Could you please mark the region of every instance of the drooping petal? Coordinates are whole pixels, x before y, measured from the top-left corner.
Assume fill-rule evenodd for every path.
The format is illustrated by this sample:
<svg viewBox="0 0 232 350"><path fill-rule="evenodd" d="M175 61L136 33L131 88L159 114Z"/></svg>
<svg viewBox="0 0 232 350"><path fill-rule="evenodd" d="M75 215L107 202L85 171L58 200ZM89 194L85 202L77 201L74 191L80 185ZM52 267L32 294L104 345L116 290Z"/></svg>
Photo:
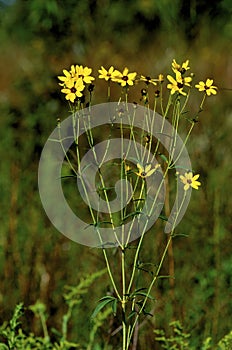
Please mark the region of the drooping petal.
<svg viewBox="0 0 232 350"><path fill-rule="evenodd" d="M153 169L152 169L147 172L146 173L146 177L148 177L152 175L156 170L154 167Z"/></svg>
<svg viewBox="0 0 232 350"><path fill-rule="evenodd" d="M151 164L145 166L145 171L144 169L145 173L149 172L151 168Z"/></svg>

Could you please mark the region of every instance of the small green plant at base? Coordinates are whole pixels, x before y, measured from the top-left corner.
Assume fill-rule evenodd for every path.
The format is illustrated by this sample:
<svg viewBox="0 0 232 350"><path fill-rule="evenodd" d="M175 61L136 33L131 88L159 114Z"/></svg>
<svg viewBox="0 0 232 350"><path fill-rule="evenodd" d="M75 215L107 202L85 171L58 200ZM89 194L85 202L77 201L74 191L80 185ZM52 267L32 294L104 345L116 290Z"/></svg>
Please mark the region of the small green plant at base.
<svg viewBox="0 0 232 350"><path fill-rule="evenodd" d="M43 325L45 330L43 337L37 336L33 332L26 333L20 320L24 313L24 308L22 302L16 306L11 321L3 323L0 328L0 350L71 350L75 349L86 350L113 350L113 348L110 344L104 343L100 344L95 338L97 331L103 326L105 321L112 312L111 307L106 307L104 311L99 311L98 313L92 322L92 328L89 335L89 340L87 344L79 344L68 340L57 331L51 330L50 334L56 335L60 340L51 340L47 326ZM182 325L179 321L174 321L169 324L171 328L171 335L166 335L164 331L160 329L154 330L155 338L161 345L163 349L170 350L197 350L195 347L191 346L191 334L185 332ZM198 350L232 350L232 331L220 340L216 346L212 345L212 341L210 337L206 338L203 342L201 348ZM30 308L41 320L46 320L46 307L39 301ZM76 295L73 293L69 300L70 302L72 297L75 304ZM82 280L82 285L86 284ZM81 290L77 285L77 290Z"/></svg>
<svg viewBox="0 0 232 350"><path fill-rule="evenodd" d="M68 323L73 315L73 311L74 307L78 307L82 303L83 297L89 290L90 287L96 280L98 278L106 273L106 269L104 269L82 277L78 285L74 286L67 286L64 295L64 299L67 305L67 312L63 315L62 319L61 332L55 329L48 330L47 325L47 319L48 317L46 307L39 299L35 304L28 307L41 322L43 333L43 337L37 336L33 333L27 333L23 330L20 319L24 314L24 310L25 308L22 303L18 304L15 308L12 318L9 322L5 322L0 328L0 350L29 350L33 349L38 350L58 350L81 349L92 349L92 344L97 330L101 325L104 319L109 312L99 315L93 325L93 328L90 334L90 339L89 341L90 345L82 346L78 343L67 340L67 333ZM57 340L51 341L51 334L56 336Z"/></svg>
<svg viewBox="0 0 232 350"><path fill-rule="evenodd" d="M163 349L170 350L197 350L195 347L191 346L191 334L184 331L183 327L179 321L172 321L169 325L171 329L171 335L167 335L164 330L160 329L153 330L156 336L155 339L160 343ZM213 346L211 337L207 337L203 342L199 350L232 350L232 331L224 336L217 344Z"/></svg>
<svg viewBox="0 0 232 350"><path fill-rule="evenodd" d="M190 349L189 341L190 335L190 334L184 332L183 328L179 321L174 321L169 324L169 325L172 329L172 334L170 337L166 337L165 332L162 330L156 330L154 331L156 335L157 335L155 339L161 343L163 348L167 350L185 350Z"/></svg>
<svg viewBox="0 0 232 350"><path fill-rule="evenodd" d="M231 350L232 348L232 331L229 333L220 340L218 344L218 350Z"/></svg>

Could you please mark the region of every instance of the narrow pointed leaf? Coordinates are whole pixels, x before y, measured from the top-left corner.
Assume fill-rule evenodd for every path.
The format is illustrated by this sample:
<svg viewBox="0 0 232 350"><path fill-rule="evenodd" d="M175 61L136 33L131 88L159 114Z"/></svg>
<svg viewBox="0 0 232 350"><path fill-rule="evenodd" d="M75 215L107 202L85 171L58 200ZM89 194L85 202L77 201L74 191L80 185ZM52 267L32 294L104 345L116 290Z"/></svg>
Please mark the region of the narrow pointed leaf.
<svg viewBox="0 0 232 350"><path fill-rule="evenodd" d="M112 299L108 299L104 300L96 306L96 307L94 311L91 316L91 319L95 318L98 313L108 304L112 302Z"/></svg>

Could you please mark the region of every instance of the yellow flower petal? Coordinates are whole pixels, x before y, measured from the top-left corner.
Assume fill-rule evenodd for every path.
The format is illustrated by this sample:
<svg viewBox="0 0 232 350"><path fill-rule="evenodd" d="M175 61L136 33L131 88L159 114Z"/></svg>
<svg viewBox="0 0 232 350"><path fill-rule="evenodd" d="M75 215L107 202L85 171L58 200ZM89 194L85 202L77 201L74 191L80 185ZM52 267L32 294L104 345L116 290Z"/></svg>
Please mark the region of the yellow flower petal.
<svg viewBox="0 0 232 350"><path fill-rule="evenodd" d="M205 85L208 87L209 87L213 84L213 80L208 78L206 81Z"/></svg>
<svg viewBox="0 0 232 350"><path fill-rule="evenodd" d="M127 76L129 71L127 67L125 67L122 74L124 75L122 76Z"/></svg>
<svg viewBox="0 0 232 350"><path fill-rule="evenodd" d="M143 172L144 170L144 168L139 164L141 163L137 163L137 167L139 171L139 172Z"/></svg>
<svg viewBox="0 0 232 350"><path fill-rule="evenodd" d="M154 168L152 169L147 172L146 173L146 177L149 177L157 170Z"/></svg>
<svg viewBox="0 0 232 350"><path fill-rule="evenodd" d="M192 180L194 180L194 181L198 179L200 175L198 174L194 176L193 176Z"/></svg>
<svg viewBox="0 0 232 350"><path fill-rule="evenodd" d="M146 173L150 171L151 167L151 164L145 166L145 171Z"/></svg>
<svg viewBox="0 0 232 350"><path fill-rule="evenodd" d="M170 75L168 75L167 78L172 84L176 84L176 82L174 78Z"/></svg>

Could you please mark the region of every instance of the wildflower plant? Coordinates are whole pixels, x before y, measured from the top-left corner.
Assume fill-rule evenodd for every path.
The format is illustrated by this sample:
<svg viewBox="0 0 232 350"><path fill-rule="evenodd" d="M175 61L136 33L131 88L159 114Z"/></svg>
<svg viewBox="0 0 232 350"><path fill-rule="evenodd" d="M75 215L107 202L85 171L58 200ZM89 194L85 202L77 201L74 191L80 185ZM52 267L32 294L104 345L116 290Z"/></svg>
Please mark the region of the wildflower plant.
<svg viewBox="0 0 232 350"><path fill-rule="evenodd" d="M200 185L199 175L193 172L186 146L192 131L202 112L206 97L217 94L217 88L209 78L196 84L188 60L180 64L173 60L170 72L166 77L160 73L153 77L135 72L126 67L121 71L111 66L107 68L102 66L95 77L91 68L80 65L72 65L69 70L63 70L63 75L58 77L61 90L69 104L71 115L62 122L58 121L58 125L49 138L42 153L39 170L39 186L42 203L51 221L61 232L74 241L88 246L101 248L103 253L109 278L113 292L102 297L92 314L94 319L103 308L111 306L113 315L117 315L121 321L121 349L128 350L133 340L133 334L141 321L149 317L148 304L153 301L152 291L159 277L165 258L175 236L175 229L185 213L193 189L198 189ZM167 241L158 263L151 262L152 269L149 283L141 286L137 280L137 272L141 272L139 259L146 232L155 230L154 222L159 219L163 220L164 231L167 236ZM176 184L176 196L173 207L168 218L164 214L166 184L169 175L175 178ZM71 210L64 197L61 183L75 179L78 188L75 196L76 214ZM93 95L97 91L99 79L106 81L106 103L94 105ZM190 113L187 108L190 95L198 90L202 94L197 111ZM111 250L106 248L114 248L120 258L120 280L113 268ZM178 136L179 127L184 120L187 129L183 140ZM111 91L114 87L121 93L117 102L111 102ZM137 91L141 91L140 103L129 101ZM86 213L85 221L76 218L81 212ZM100 141L102 135L104 140Z"/></svg>

